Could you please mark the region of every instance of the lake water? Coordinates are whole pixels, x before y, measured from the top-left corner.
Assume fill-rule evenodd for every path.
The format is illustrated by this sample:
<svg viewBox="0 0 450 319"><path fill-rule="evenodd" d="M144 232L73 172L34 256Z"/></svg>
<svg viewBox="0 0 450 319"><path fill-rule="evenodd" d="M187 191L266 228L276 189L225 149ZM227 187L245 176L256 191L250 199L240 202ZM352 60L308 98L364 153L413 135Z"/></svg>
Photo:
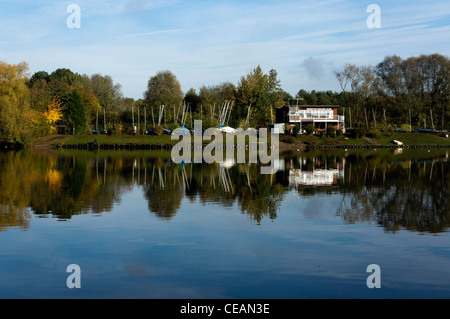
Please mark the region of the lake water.
<svg viewBox="0 0 450 319"><path fill-rule="evenodd" d="M209 298L250 298L254 299L303 298L450 298L450 164L447 150L425 150L306 151L302 153L281 155L273 174L262 175L258 164L237 164L230 160L220 164L174 164L168 152L132 151L28 151L0 152L0 298ZM366 271L370 264L379 264L381 288L369 289L365 280L372 274ZM70 264L79 264L81 288L68 289L66 282L71 273L66 270Z"/></svg>

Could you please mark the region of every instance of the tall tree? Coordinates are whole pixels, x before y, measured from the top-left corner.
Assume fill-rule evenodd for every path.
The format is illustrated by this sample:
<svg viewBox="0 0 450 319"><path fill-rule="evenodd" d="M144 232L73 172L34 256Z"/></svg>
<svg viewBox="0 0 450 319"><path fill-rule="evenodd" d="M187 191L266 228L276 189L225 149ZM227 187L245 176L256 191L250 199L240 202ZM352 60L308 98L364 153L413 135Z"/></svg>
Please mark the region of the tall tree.
<svg viewBox="0 0 450 319"><path fill-rule="evenodd" d="M248 110L251 104L250 115L250 126L261 127L267 127L272 121L275 107L283 106L285 102L284 97L285 95L281 88L280 82L277 77L277 72L274 70L270 70L269 74L265 74L259 65L246 76L243 76L238 84L236 98L237 109L234 115L234 123L238 125L241 120L246 118Z"/></svg>
<svg viewBox="0 0 450 319"><path fill-rule="evenodd" d="M84 133L86 130L86 121L85 112L80 95L76 89L73 89L69 96L65 97L64 101L65 107L63 113L67 122L70 126L74 128L76 133Z"/></svg>
<svg viewBox="0 0 450 319"><path fill-rule="evenodd" d="M144 98L147 108L154 111L155 116L160 116L159 111L161 106L164 105L164 114L161 114L166 122L174 122L174 107L175 111L179 108L183 100L184 96L180 83L176 77L171 71L166 70L158 72L158 73L150 78L148 82L147 89L144 93Z"/></svg>
<svg viewBox="0 0 450 319"><path fill-rule="evenodd" d="M389 93L396 97L400 96L404 91L404 82L402 74L402 59L396 55L385 57L383 61L378 64L376 68L377 73L384 82Z"/></svg>
<svg viewBox="0 0 450 319"><path fill-rule="evenodd" d="M84 80L87 86L91 89L102 109L109 111L116 110L117 108L121 108L121 99L123 95L121 89L121 85L114 82L111 76L107 75L103 75L96 73L89 77L84 76Z"/></svg>
<svg viewBox="0 0 450 319"><path fill-rule="evenodd" d="M199 96L197 94L195 89L194 88L190 88L185 95L184 100L184 101L190 105L192 112L198 112L200 108L201 100Z"/></svg>
<svg viewBox="0 0 450 319"><path fill-rule="evenodd" d="M24 62L14 65L9 64L0 60L0 142L15 143L19 143L24 144L30 141L32 137L32 119L29 106L29 96L26 84L28 80L28 64Z"/></svg>

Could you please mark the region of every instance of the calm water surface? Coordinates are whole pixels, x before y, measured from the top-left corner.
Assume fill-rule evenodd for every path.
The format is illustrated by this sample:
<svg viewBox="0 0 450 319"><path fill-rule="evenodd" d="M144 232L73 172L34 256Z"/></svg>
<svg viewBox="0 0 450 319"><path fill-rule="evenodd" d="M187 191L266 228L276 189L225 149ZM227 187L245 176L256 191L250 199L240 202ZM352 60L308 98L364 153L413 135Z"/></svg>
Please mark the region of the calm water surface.
<svg viewBox="0 0 450 319"><path fill-rule="evenodd" d="M390 150L309 152L282 155L272 175L261 175L258 164L236 164L231 159L222 164L177 165L171 161L170 153L143 152L32 151L0 152L0 298L352 298L450 298L450 164L447 150ZM66 267L75 263L81 267L81 289L68 289ZM381 289L368 289L366 267L377 263L381 268Z"/></svg>

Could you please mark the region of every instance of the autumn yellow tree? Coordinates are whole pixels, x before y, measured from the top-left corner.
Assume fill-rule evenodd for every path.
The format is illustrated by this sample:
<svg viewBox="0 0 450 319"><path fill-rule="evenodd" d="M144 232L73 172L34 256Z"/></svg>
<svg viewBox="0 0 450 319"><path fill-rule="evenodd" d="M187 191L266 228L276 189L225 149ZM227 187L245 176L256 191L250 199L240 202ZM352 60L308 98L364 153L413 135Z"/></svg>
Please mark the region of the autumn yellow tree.
<svg viewBox="0 0 450 319"><path fill-rule="evenodd" d="M49 134L54 134L56 130L55 124L62 118L62 111L63 107L61 102L57 96L55 96L52 101L47 107L47 109L44 113L44 117L46 121L49 126Z"/></svg>
<svg viewBox="0 0 450 319"><path fill-rule="evenodd" d="M23 62L16 65L9 64L0 60L0 142L25 144L30 141L32 137L31 126L31 117L29 101L29 92L26 83L28 76L27 72L28 68L27 63Z"/></svg>

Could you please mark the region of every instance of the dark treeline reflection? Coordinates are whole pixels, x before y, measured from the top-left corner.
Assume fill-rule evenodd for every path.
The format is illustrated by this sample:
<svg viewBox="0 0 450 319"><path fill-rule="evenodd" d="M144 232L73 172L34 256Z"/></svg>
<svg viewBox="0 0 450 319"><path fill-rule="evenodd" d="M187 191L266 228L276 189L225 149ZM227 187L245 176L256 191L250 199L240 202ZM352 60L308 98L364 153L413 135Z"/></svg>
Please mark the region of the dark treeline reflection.
<svg viewBox="0 0 450 319"><path fill-rule="evenodd" d="M400 229L415 231L436 233L446 231L450 224L450 164L448 158L448 151L434 153L426 151L417 152L405 157L399 154L397 160L393 160L389 157L377 156L370 154L366 156L356 155L347 157L349 164L345 166L349 169L344 178L339 184L342 200L337 212L345 222L350 223L375 221L389 232L395 232Z"/></svg>
<svg viewBox="0 0 450 319"><path fill-rule="evenodd" d="M400 150L373 150L338 153L334 152L320 153L311 151L308 155L290 159L290 168L288 172L290 186L295 186L301 196L312 196L319 193L328 194L335 193L342 197L336 211L345 223L376 223L384 228L388 232L395 232L401 229L407 229L413 231L436 233L446 231L450 224L450 167L448 150L441 151L419 150Z"/></svg>
<svg viewBox="0 0 450 319"><path fill-rule="evenodd" d="M182 208L183 199L203 205L213 204L225 207L236 207L251 220L260 223L263 218L276 219L283 200L288 192L298 192L298 199L320 195L332 195L340 200L335 212L346 223L377 223L387 231L394 232L400 229L434 233L446 231L449 225L449 209L450 165L448 161L448 151L409 150L331 151L326 152L310 151L298 154L285 154L276 162L273 174L261 175L259 164L236 164L232 158L221 164L176 164L171 161L170 152L68 151L64 152L23 150L16 152L0 152L0 231L10 227L28 228L32 214L41 217L55 217L69 220L73 215L89 213L98 214L109 211L120 201L123 195L137 185L148 202L148 211L163 220L170 221ZM322 196L316 200L324 200Z"/></svg>

